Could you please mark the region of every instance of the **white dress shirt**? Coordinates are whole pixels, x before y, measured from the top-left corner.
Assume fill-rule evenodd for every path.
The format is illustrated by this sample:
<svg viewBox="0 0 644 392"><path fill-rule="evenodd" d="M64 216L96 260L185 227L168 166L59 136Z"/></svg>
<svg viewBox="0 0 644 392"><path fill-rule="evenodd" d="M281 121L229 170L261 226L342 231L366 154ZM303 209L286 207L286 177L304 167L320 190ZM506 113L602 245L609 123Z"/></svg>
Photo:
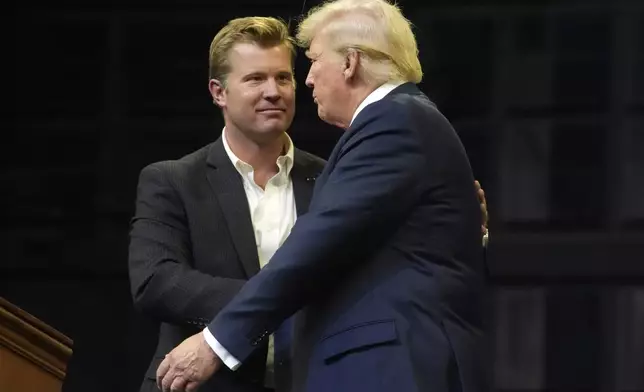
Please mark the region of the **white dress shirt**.
<svg viewBox="0 0 644 392"><path fill-rule="evenodd" d="M254 170L251 165L239 159L230 148L226 136L225 128L222 137L224 148L234 166L241 176L249 206L255 236L260 268L265 266L290 233L297 216L292 181L290 175L294 162L294 146L289 136L285 134L287 153L277 158L278 172L268 180L264 189L257 185L254 179ZM207 342L219 357L230 369L235 370L240 366L240 362L229 353L214 337L206 327L203 332ZM273 362L273 339L272 334L269 340L269 350L267 358L267 384L272 384Z"/></svg>

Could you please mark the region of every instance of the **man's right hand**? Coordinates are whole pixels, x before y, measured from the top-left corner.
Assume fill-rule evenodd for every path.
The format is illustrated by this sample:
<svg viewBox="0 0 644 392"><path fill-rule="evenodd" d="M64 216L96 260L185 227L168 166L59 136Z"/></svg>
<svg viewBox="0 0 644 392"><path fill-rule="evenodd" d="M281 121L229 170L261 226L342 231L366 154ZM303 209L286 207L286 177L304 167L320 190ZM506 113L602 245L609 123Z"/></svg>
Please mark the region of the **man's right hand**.
<svg viewBox="0 0 644 392"><path fill-rule="evenodd" d="M221 361L207 343L202 333L199 333L188 338L170 352L166 356L157 369L157 387L164 392L192 392L197 390L198 386L202 384L212 376L222 365Z"/></svg>

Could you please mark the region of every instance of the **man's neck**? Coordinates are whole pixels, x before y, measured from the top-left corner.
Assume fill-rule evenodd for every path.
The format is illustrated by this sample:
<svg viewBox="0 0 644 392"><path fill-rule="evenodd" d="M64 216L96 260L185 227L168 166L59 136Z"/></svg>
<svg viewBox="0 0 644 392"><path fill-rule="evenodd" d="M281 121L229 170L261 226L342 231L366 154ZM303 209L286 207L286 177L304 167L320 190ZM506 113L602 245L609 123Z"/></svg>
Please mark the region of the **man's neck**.
<svg viewBox="0 0 644 392"><path fill-rule="evenodd" d="M271 140L260 143L250 139L234 128L227 127L225 132L228 144L233 153L241 160L252 166L255 172L272 173L276 173L278 170L276 163L279 156L285 154L285 136L283 133Z"/></svg>
<svg viewBox="0 0 644 392"><path fill-rule="evenodd" d="M350 104L346 106L350 109L347 114L343 120L342 128L348 129L350 125L354 114L362 102L374 91L379 87L374 85L361 84L352 90L350 94Z"/></svg>

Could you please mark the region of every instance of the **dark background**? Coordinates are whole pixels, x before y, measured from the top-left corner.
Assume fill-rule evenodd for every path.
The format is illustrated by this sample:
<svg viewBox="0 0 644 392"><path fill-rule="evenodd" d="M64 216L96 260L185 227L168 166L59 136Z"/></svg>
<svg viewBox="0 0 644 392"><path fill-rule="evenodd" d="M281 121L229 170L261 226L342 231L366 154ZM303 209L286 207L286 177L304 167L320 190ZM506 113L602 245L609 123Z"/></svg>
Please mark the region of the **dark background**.
<svg viewBox="0 0 644 392"><path fill-rule="evenodd" d="M398 2L416 29L425 76L421 87L452 121L468 150L474 171L487 193L491 218L490 263L494 288L494 379L496 391L644 391L644 86L644 1L499 1L427 0ZM27 3L14 4L7 24L9 41L3 55L5 85L14 84L13 111L2 127L8 140L2 143L2 189L0 294L74 339L74 355L70 362L64 391L136 391L155 344L155 324L132 310L127 271L128 227L133 211L137 175L142 166L157 160L178 158L216 139L224 125L207 92L208 47L212 38L229 18L252 15L295 16L301 11L301 1L212 1L185 0L162 4L137 0L121 6L103 1L72 4L56 0L45 6ZM326 158L341 132L319 121L304 79L309 67L301 53L297 59L298 111L290 134L299 147Z"/></svg>

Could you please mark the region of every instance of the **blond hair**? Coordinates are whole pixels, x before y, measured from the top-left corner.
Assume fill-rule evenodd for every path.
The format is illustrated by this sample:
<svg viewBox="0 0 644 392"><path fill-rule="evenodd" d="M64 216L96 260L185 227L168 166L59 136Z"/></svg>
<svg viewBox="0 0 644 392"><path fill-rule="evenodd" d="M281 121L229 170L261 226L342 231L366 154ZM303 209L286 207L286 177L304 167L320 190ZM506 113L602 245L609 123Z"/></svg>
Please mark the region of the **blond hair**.
<svg viewBox="0 0 644 392"><path fill-rule="evenodd" d="M236 43L252 43L264 48L268 48L276 46L283 45L288 48L291 53L291 62L293 67L293 59L296 53L293 39L289 34L288 26L281 20L271 17L256 17L246 17L234 19L228 22L216 35L211 42L209 54L209 78L220 80L225 86L227 77L230 72L230 65L228 59L229 52Z"/></svg>
<svg viewBox="0 0 644 392"><path fill-rule="evenodd" d="M398 6L383 0L337 0L327 2L311 10L305 18L300 22L296 36L298 45L308 48L316 35L320 34L328 38L333 50L343 54L352 49L361 53L362 71L364 78L373 83L381 84L388 81L397 81L419 83L422 79L422 69L418 57L418 48L410 23L402 14Z"/></svg>

